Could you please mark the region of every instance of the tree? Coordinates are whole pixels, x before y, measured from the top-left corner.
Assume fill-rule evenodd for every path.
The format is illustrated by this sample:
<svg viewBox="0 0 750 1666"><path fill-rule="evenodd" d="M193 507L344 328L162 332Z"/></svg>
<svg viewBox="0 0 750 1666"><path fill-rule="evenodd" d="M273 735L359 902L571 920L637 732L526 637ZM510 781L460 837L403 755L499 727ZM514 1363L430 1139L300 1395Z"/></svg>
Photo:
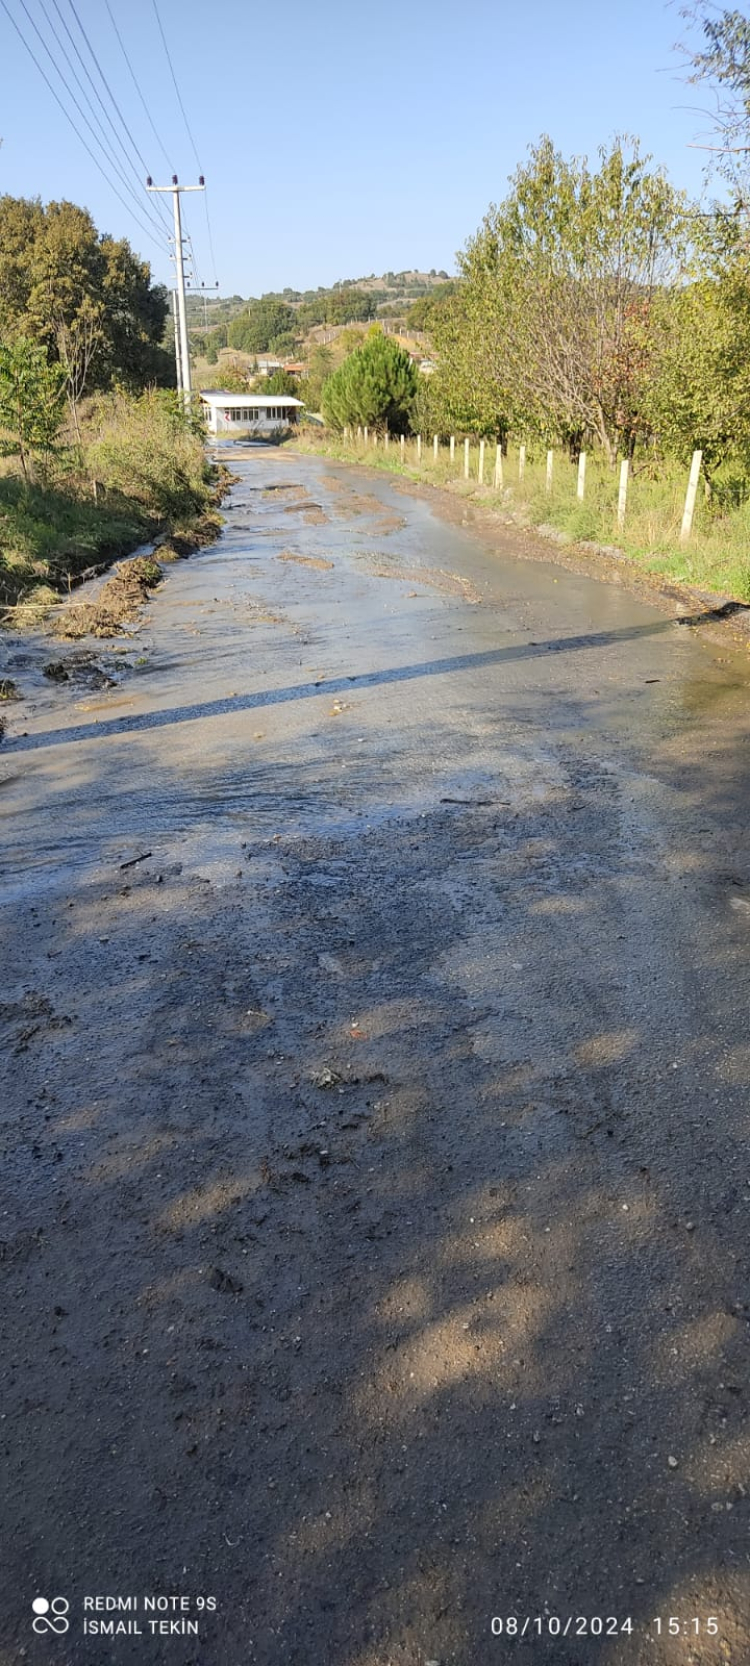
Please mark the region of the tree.
<svg viewBox="0 0 750 1666"><path fill-rule="evenodd" d="M736 8L719 10L705 0L696 0L695 4L683 6L681 16L698 27L703 38L702 49L684 48L690 73L688 78L693 84L706 83L714 96L716 129L723 146L718 164L719 171L729 182L737 199L747 201L748 154L746 149L750 127L750 17Z"/></svg>
<svg viewBox="0 0 750 1666"><path fill-rule="evenodd" d="M347 285L327 292L325 303L325 322L334 325L368 321L375 317L377 310L377 296L371 292L363 291L351 286Z"/></svg>
<svg viewBox="0 0 750 1666"><path fill-rule="evenodd" d="M328 346L319 345L312 350L309 356L306 373L302 380L300 394L309 410L316 412L320 411L323 389L333 370L334 354Z"/></svg>
<svg viewBox="0 0 750 1666"><path fill-rule="evenodd" d="M4 455L18 456L25 482L29 482L34 451L50 451L59 432L63 418L63 393L65 374L61 366L49 364L43 348L20 336L12 344L0 346L0 427L7 437L0 442L0 448Z"/></svg>
<svg viewBox="0 0 750 1666"><path fill-rule="evenodd" d="M449 280L444 283L438 284L412 303L406 311L407 320L410 329L431 333L435 321L459 287L458 280Z"/></svg>
<svg viewBox="0 0 750 1666"><path fill-rule="evenodd" d="M269 344L269 350L276 355L282 357L293 354L297 346L297 337L294 331L286 331L272 338Z"/></svg>
<svg viewBox="0 0 750 1666"><path fill-rule="evenodd" d="M654 296L679 275L684 247L684 201L659 169L651 170L636 141L619 140L599 153L599 169L592 170L585 159L564 160L545 136L512 178L512 191L499 208L492 205L480 229L458 260L463 283L434 322L434 338L445 367L452 369L459 399L480 429L503 424L576 443L586 438L598 442L612 463L619 449L631 450L643 430L641 403L647 372L648 310Z"/></svg>
<svg viewBox="0 0 750 1666"><path fill-rule="evenodd" d="M58 317L55 334L58 360L65 377L64 387L77 438L80 444L79 405L88 384L92 365L102 340L102 326L100 312L94 303L85 298L74 320L70 323L62 316Z"/></svg>
<svg viewBox="0 0 750 1666"><path fill-rule="evenodd" d="M412 409L417 390L417 374L409 356L392 337L386 337L379 331L373 331L362 346L356 349L327 380L322 391L322 409L326 422L336 429L352 424L365 425L374 429L387 427L394 432L409 432Z"/></svg>
<svg viewBox="0 0 750 1666"><path fill-rule="evenodd" d="M227 342L230 347L250 353L265 353L273 339L294 330L296 314L293 308L271 296L249 302L245 310L228 325Z"/></svg>
<svg viewBox="0 0 750 1666"><path fill-rule="evenodd" d="M0 198L0 333L6 342L21 335L45 348L50 364L64 360L76 404L85 391L109 387L115 380L136 389L156 380L174 381L173 356L162 347L168 304L166 289L152 284L149 265L139 259L126 241L100 235L87 211L67 202L43 204L5 196Z"/></svg>
<svg viewBox="0 0 750 1666"><path fill-rule="evenodd" d="M729 247L725 243L722 249L704 250L703 264L692 282L659 297L652 315L653 348L646 402L647 415L662 448L686 462L696 447L702 448L704 471L711 478L723 463L736 459L745 474L750 464L750 264L743 246ZM717 227L713 227L710 241L715 245Z"/></svg>
<svg viewBox="0 0 750 1666"><path fill-rule="evenodd" d="M275 395L288 395L292 397L297 397L299 384L298 379L295 375L282 369L274 372L266 378L259 379L262 390Z"/></svg>

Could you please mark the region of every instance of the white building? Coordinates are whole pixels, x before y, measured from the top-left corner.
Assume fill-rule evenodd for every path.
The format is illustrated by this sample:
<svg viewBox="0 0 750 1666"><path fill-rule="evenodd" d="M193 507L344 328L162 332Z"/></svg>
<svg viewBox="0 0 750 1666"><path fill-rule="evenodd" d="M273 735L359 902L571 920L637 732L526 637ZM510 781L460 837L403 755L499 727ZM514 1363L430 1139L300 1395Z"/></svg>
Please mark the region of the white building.
<svg viewBox="0 0 750 1666"><path fill-rule="evenodd" d="M298 419L298 412L303 409L303 402L289 395L255 394L238 394L221 390L203 390L200 397L209 432L213 434L237 433L241 432L267 434L278 428L293 426Z"/></svg>

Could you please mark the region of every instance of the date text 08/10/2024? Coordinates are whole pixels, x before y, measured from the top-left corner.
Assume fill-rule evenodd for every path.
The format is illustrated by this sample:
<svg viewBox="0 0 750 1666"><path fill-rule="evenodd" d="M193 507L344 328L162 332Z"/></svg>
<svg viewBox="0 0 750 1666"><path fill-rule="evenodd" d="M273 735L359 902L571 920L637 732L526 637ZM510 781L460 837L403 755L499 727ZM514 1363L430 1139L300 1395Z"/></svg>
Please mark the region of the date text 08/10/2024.
<svg viewBox="0 0 750 1666"><path fill-rule="evenodd" d="M634 1622L630 1616L620 1619L613 1616L545 1615L493 1617L491 1623L491 1635L509 1639L538 1636L562 1636L591 1637L624 1635L632 1635L637 1631L647 1631L656 1637L664 1635L687 1637L718 1636L719 1622L716 1616L699 1617L695 1616L655 1616L650 1621Z"/></svg>

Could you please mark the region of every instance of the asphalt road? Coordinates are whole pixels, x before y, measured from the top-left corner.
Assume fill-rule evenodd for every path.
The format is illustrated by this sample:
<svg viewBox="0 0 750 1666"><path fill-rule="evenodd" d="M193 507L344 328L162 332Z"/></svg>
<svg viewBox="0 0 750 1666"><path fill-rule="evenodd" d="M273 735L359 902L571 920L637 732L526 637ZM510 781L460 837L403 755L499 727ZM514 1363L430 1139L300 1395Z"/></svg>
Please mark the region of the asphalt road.
<svg viewBox="0 0 750 1666"><path fill-rule="evenodd" d="M0 1664L150 1662L190 1666L683 1666L746 1661L750 1655L750 1442L747 1419L750 1305L748 663L613 587L516 559L510 533L489 547L392 481L262 449L239 462L224 535L213 549L171 568L138 633L54 687L39 672L50 646L20 638L5 645L6 671L25 689L0 750L3 885L0 1092L2 1111L2 1523ZM132 1628L113 1637L89 1629L102 1621ZM35 1597L61 1603L32 1621Z"/></svg>

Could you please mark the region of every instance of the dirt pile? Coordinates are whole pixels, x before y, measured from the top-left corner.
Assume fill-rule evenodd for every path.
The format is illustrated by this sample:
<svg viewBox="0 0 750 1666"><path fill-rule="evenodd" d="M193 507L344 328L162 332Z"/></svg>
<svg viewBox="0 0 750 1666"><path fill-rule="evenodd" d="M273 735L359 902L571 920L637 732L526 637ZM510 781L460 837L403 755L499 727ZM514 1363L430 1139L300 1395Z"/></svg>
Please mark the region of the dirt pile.
<svg viewBox="0 0 750 1666"><path fill-rule="evenodd" d="M76 639L87 636L104 637L114 636L126 625L135 619L140 608L162 579L160 563L149 557L136 557L116 565L111 577L93 601L77 604L65 610L56 622L55 633L65 638Z"/></svg>
<svg viewBox="0 0 750 1666"><path fill-rule="evenodd" d="M44 665L43 674L48 680L57 683L75 682L92 689L115 687L115 679L106 672L98 662L97 654L89 650L76 650L58 661L51 661Z"/></svg>

